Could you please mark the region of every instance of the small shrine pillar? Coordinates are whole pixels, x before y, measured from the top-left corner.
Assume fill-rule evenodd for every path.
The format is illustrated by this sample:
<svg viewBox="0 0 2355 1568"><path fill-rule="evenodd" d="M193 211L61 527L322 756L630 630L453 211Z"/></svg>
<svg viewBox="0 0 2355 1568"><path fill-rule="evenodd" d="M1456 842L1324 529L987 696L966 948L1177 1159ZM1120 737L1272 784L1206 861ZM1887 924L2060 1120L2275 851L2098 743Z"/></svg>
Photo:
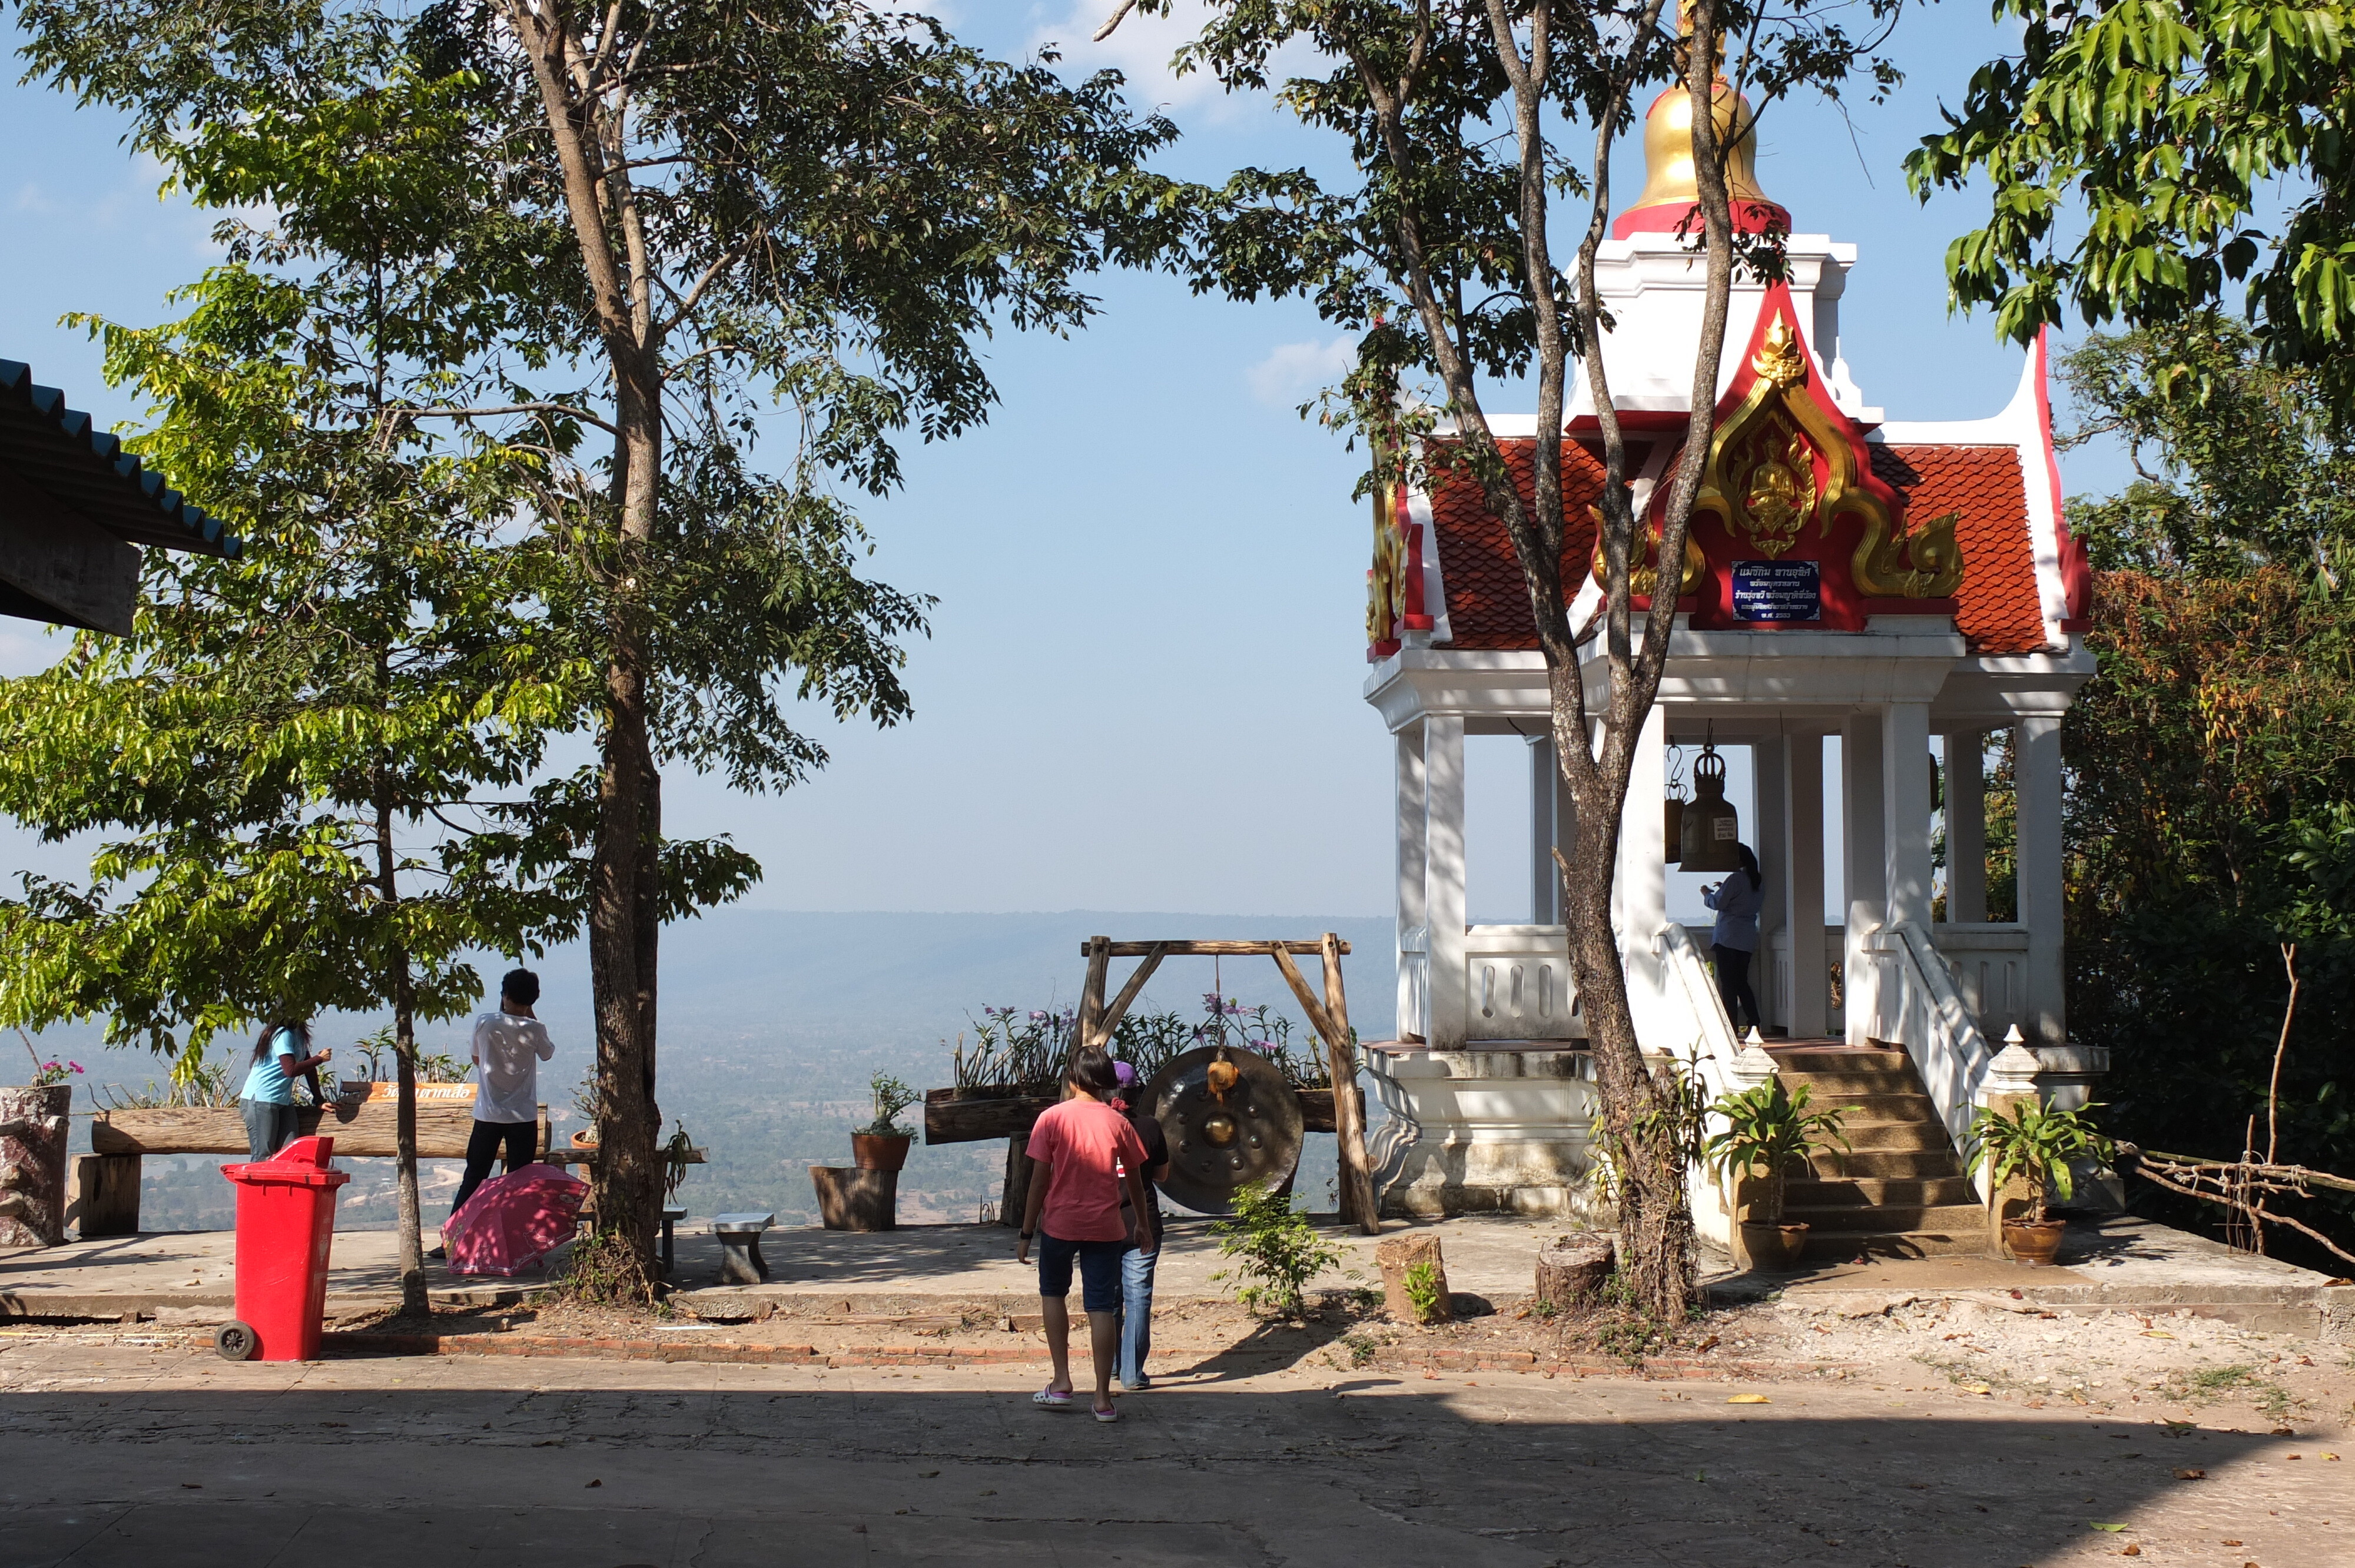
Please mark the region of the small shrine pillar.
<svg viewBox="0 0 2355 1568"><path fill-rule="evenodd" d="M1951 731L1944 736L1945 766L1943 775L1947 844L1948 885L1946 916L1949 923L1984 923L1987 918L1986 877L1986 830L1984 777L1984 732L1977 730Z"/></svg>
<svg viewBox="0 0 2355 1568"><path fill-rule="evenodd" d="M2067 1043L2062 959L2064 906L2061 715L2056 713L2023 716L2015 726L2015 774L2017 810L2016 879L2019 922L2027 928L2025 1007L2019 1026L2030 1045L2062 1045Z"/></svg>
<svg viewBox="0 0 2355 1568"><path fill-rule="evenodd" d="M1884 895L1884 920L1888 925L1908 922L1928 928L1933 916L1933 860L1931 847L1931 758L1929 750L1929 705L1924 702L1892 702L1881 709L1881 779L1886 816Z"/></svg>
<svg viewBox="0 0 2355 1568"><path fill-rule="evenodd" d="M1781 864L1782 907L1788 945L1787 977L1778 982L1787 1033L1803 1038L1822 1036L1828 1028L1828 994L1824 912L1825 850L1823 824L1824 745L1821 735L1787 736L1780 741L1784 853Z"/></svg>
<svg viewBox="0 0 2355 1568"><path fill-rule="evenodd" d="M1842 721L1842 794L1846 836L1844 847L1845 926L1841 975L1846 1041L1853 1046L1867 1044L1876 1012L1876 969L1865 942L1883 924L1888 865L1881 755L1883 736L1879 709L1851 711Z"/></svg>
<svg viewBox="0 0 2355 1568"><path fill-rule="evenodd" d="M1562 778L1554 742L1550 733L1530 737L1528 746L1530 778L1530 840L1531 922L1540 925L1565 925L1561 873L1552 853L1558 848L1566 857L1572 847L1576 814L1573 797Z"/></svg>

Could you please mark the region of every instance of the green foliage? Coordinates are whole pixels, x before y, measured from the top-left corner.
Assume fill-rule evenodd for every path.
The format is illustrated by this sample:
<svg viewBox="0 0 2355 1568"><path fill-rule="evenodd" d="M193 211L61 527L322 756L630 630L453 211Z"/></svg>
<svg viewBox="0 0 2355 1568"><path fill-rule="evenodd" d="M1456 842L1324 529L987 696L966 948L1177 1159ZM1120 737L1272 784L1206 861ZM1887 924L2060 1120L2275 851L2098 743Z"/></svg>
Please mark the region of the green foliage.
<svg viewBox="0 0 2355 1568"><path fill-rule="evenodd" d="M2033 1097L2022 1100L2007 1114L1987 1107L1978 1107L1966 1138L1966 1171L1975 1173L1985 1168L1996 1187L2023 1178L2030 1188L2030 1221L2041 1224L2046 1216L2046 1191L2049 1184L2066 1202L2073 1197L2073 1160L2089 1159L2106 1163L2115 1156L2113 1143L2094 1128L2084 1110L2058 1110Z"/></svg>
<svg viewBox="0 0 2355 1568"><path fill-rule="evenodd" d="M665 1162L664 1194L666 1202L674 1201L690 1166L689 1156L696 1152L696 1146L685 1128L682 1121L676 1122L674 1133L663 1147L661 1153Z"/></svg>
<svg viewBox="0 0 2355 1568"><path fill-rule="evenodd" d="M1444 1304L1441 1277L1437 1266L1426 1258L1410 1266L1401 1283L1417 1322L1428 1323L1440 1317Z"/></svg>
<svg viewBox="0 0 2355 1568"><path fill-rule="evenodd" d="M1803 1081L1792 1091L1778 1074L1751 1089L1721 1095L1708 1109L1726 1123L1724 1129L1708 1137L1700 1152L1713 1172L1721 1178L1730 1172L1739 1181L1763 1174L1766 1191L1757 1223L1779 1224L1783 1215L1785 1183L1794 1166L1803 1168L1811 1154L1836 1143L1844 1150L1849 1146L1842 1128L1846 1112L1839 1108L1809 1109L1810 1086Z"/></svg>
<svg viewBox="0 0 2355 1568"><path fill-rule="evenodd" d="M879 1136L913 1136L915 1129L899 1125L897 1119L900 1113L921 1097L897 1075L879 1071L872 1077L869 1087L874 1113L873 1120L857 1129L863 1134Z"/></svg>
<svg viewBox="0 0 2355 1568"><path fill-rule="evenodd" d="M1950 246L1945 267L1958 300L1995 305L1998 331L2023 343L2073 305L2086 323L2146 326L2189 321L2228 301L2234 285L2269 361L2318 370L2327 399L2343 412L2355 397L2355 237L2344 196L2355 151L2345 132L2355 109L2355 74L2346 58L2351 14L2345 0L2274 5L2238 0L1996 0L1995 15L2019 20L2020 53L1981 67L1946 131L1927 138L1907 162L1912 186L1924 200L1939 186L1962 188L1981 173L1991 182L1987 222Z"/></svg>
<svg viewBox="0 0 2355 1568"><path fill-rule="evenodd" d="M1234 1266L1213 1273L1213 1281L1240 1280L1236 1298L1246 1307L1277 1317L1297 1317L1305 1310L1305 1287L1319 1274L1341 1263L1342 1252L1316 1232L1288 1194L1278 1194L1269 1183L1250 1183L1235 1192L1232 1214L1213 1223L1210 1233L1220 1239L1220 1256L1235 1260Z"/></svg>
<svg viewBox="0 0 2355 1568"><path fill-rule="evenodd" d="M2204 347L2191 333L2096 341L2063 362L2085 430L2113 429L2138 445L2145 477L2120 497L2071 502L2070 523L2088 538L2099 571L2087 643L2100 667L2065 718L2069 1017L2077 1038L2112 1052L2108 1122L2114 1133L2146 1147L2231 1159L2243 1149L2250 1117L2263 1118L2287 990L2280 943L2296 940L2305 991L2282 1067L2281 1159L2322 1169L2355 1169L2355 1120L2344 1083L2355 1023L2344 1009L2312 1002L2355 988L2355 945L2341 910L2355 906L2355 769L2344 740L2355 724L2355 602L2345 585L2350 480L2347 449L2306 374L2263 366L2248 336L2220 329ZM2212 1224L2214 1211L2145 1194L2177 1224ZM2344 1229L2350 1205L2318 1199L2314 1222ZM2010 819L2007 792L1990 795L1990 844ZM2170 365L2198 355L2200 379L2170 378Z"/></svg>

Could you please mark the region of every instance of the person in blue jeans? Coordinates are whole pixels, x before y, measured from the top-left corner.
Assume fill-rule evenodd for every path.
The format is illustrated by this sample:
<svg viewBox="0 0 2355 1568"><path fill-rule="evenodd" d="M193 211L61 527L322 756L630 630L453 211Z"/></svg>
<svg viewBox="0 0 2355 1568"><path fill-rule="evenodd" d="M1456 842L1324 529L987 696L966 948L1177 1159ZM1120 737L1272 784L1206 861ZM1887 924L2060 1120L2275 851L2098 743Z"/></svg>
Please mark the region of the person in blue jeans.
<svg viewBox="0 0 2355 1568"><path fill-rule="evenodd" d="M306 1022L273 1022L264 1027L254 1047L248 1076L240 1094L240 1109L249 1138L250 1159L268 1160L295 1138L298 1128L293 1081L331 1060L332 1051L324 1050L309 1056L310 1032ZM319 1093L315 1077L312 1080L314 1096Z"/></svg>
<svg viewBox="0 0 2355 1568"><path fill-rule="evenodd" d="M1136 1075L1131 1064L1117 1061L1113 1065L1121 1090L1111 1104L1126 1115L1146 1150L1146 1210L1142 1224L1124 1194L1123 1219L1130 1226L1130 1245L1122 1257L1122 1307L1117 1375L1124 1390L1144 1390L1152 1386L1145 1369L1150 1348L1150 1322L1156 1270L1163 1228L1156 1184L1167 1176L1169 1154L1166 1135L1148 1106L1132 1107ZM1146 1251L1138 1245L1140 1237L1150 1234L1154 1249Z"/></svg>

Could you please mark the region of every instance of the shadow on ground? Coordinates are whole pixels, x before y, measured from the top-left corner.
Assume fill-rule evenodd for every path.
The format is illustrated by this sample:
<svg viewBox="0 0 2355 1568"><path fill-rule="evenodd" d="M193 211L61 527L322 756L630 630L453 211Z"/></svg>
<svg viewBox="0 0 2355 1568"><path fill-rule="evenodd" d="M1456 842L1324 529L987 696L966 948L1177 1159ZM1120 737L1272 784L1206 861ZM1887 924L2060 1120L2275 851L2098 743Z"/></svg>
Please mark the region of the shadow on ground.
<svg viewBox="0 0 2355 1568"><path fill-rule="evenodd" d="M228 1368L216 1386L143 1392L131 1379L0 1395L0 1566L169 1564L181 1568L331 1562L340 1568L556 1561L582 1565L1105 1563L1537 1565L1649 1563L1754 1568L1805 1563L1956 1568L2089 1562L2142 1540L2179 1545L2172 1561L2207 1561L2230 1538L2232 1560L2279 1568L2347 1561L2355 1531L2314 1529L2300 1466L2274 1463L2275 1438L1952 1407L1948 1397L1774 1386L1769 1405L1727 1405L1724 1387L1507 1380L1500 1388L1366 1377L1334 1387L1217 1390L1181 1384L1124 1398L1118 1425L1035 1411L1022 1392L983 1391L950 1373L852 1390L737 1370L570 1363L520 1373L567 1386L486 1387L481 1370L386 1361L364 1369L368 1382L437 1378L446 1386L307 1386L363 1369Z"/></svg>

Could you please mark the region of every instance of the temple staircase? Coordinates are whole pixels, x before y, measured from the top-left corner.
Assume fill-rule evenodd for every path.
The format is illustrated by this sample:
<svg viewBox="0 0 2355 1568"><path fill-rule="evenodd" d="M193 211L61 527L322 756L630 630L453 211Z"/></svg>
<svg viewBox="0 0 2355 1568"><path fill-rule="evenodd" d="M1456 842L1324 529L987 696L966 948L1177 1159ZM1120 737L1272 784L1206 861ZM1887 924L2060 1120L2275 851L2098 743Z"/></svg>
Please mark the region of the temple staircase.
<svg viewBox="0 0 2355 1568"><path fill-rule="evenodd" d="M1808 1086L1811 1108L1839 1107L1847 1112L1843 1128L1850 1150L1830 1150L1813 1158L1813 1177L1786 1181L1785 1222L1811 1226L1804 1256L1812 1263L1842 1262L1867 1256L1917 1256L1984 1251L1987 1214L1913 1064L1902 1047L1851 1047L1836 1039L1772 1042L1767 1048L1787 1086Z"/></svg>

